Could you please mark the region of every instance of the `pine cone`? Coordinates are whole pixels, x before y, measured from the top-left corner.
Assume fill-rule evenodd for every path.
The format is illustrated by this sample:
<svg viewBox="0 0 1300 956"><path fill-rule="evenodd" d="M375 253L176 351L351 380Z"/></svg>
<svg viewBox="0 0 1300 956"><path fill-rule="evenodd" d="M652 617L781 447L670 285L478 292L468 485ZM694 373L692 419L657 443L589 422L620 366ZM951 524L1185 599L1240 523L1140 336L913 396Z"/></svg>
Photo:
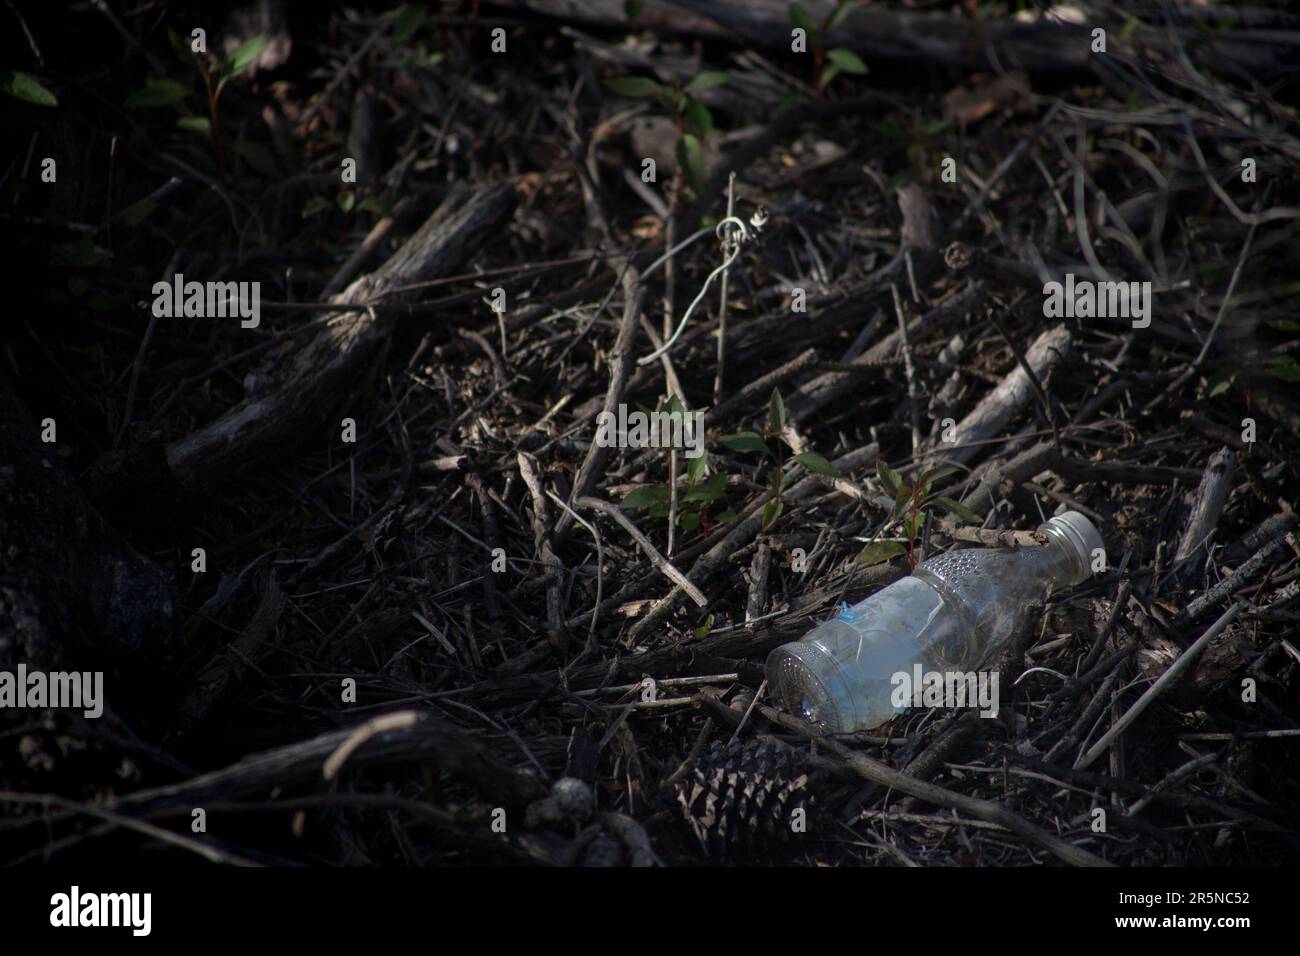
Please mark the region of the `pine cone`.
<svg viewBox="0 0 1300 956"><path fill-rule="evenodd" d="M794 833L792 823L798 810L805 821L813 805L805 759L800 752L766 743L732 741L727 745L716 739L676 787L677 798L686 822L708 855L715 858L766 857L786 843Z"/></svg>

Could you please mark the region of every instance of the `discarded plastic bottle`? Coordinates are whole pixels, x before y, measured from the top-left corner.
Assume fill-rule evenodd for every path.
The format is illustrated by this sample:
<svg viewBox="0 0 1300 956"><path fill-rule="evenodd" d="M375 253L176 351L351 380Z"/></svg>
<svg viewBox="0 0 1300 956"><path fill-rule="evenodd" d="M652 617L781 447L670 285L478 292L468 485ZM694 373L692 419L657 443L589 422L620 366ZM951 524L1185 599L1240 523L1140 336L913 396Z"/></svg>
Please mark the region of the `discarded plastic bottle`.
<svg viewBox="0 0 1300 956"><path fill-rule="evenodd" d="M814 628L802 640L775 648L766 661L767 680L786 710L833 733L846 733L878 726L902 711L891 703L895 673L912 673L916 664L929 671L963 671L982 663L991 650L1017 631L1023 610L1040 597L1046 585L1076 585L1091 576L1094 551L1105 548L1097 528L1081 513L1070 511L1050 519L1038 529L1049 537L1046 545L1014 549L970 549L951 551L920 563L913 573Z"/></svg>

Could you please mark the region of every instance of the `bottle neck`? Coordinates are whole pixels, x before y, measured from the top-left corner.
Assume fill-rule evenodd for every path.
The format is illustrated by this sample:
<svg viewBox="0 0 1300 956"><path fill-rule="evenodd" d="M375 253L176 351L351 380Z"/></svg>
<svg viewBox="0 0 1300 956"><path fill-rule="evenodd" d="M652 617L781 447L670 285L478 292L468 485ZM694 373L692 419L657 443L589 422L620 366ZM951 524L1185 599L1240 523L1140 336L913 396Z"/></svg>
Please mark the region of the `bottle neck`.
<svg viewBox="0 0 1300 956"><path fill-rule="evenodd" d="M1082 550L1082 546L1068 535L1065 530L1049 521L1037 529L1048 536L1049 542L1044 547L1052 552L1057 561L1066 580L1062 583L1075 586L1091 576L1089 556Z"/></svg>

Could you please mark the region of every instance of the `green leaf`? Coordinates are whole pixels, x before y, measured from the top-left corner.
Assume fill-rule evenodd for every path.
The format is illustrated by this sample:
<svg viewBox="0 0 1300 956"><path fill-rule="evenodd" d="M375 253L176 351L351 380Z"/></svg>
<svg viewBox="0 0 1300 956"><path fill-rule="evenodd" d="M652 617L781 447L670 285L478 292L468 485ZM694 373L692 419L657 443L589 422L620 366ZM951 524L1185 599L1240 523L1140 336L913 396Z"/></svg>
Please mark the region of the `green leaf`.
<svg viewBox="0 0 1300 956"><path fill-rule="evenodd" d="M703 638L708 635L715 620L714 616L711 612L707 617L705 623L700 627L694 629L693 633L696 638Z"/></svg>
<svg viewBox="0 0 1300 956"><path fill-rule="evenodd" d="M836 48L826 52L826 59L840 71L847 74L864 75L869 72L867 66L853 51L842 48Z"/></svg>
<svg viewBox="0 0 1300 956"><path fill-rule="evenodd" d="M688 490L681 499L685 502L702 502L706 504L711 503L725 493L727 481L726 476L720 473L716 473L698 487Z"/></svg>
<svg viewBox="0 0 1300 956"><path fill-rule="evenodd" d="M188 132L191 132L201 136L210 138L211 134L211 126L210 121L207 117L195 116L190 117L183 117L177 121L177 127Z"/></svg>
<svg viewBox="0 0 1300 956"><path fill-rule="evenodd" d="M816 37L819 32L816 22L799 3L790 3L788 8L789 18L795 26L803 29L810 39Z"/></svg>
<svg viewBox="0 0 1300 956"><path fill-rule="evenodd" d="M146 219L158 209L158 203L146 197L127 207L114 216L114 221L129 227L137 225Z"/></svg>
<svg viewBox="0 0 1300 956"><path fill-rule="evenodd" d="M794 456L794 460L800 463L811 473L831 477L841 477L841 473L823 456L815 452L804 452Z"/></svg>
<svg viewBox="0 0 1300 956"><path fill-rule="evenodd" d="M897 519L908 507L911 500L911 486L903 482L899 487L895 493L895 498L891 516L893 519Z"/></svg>
<svg viewBox="0 0 1300 956"><path fill-rule="evenodd" d="M839 67L832 63L825 67L818 78L817 85L818 89L824 89L841 71Z"/></svg>
<svg viewBox="0 0 1300 956"><path fill-rule="evenodd" d="M688 458L686 468L686 478L689 483L697 483L704 477L707 467L709 457L707 451L703 451L697 458Z"/></svg>
<svg viewBox="0 0 1300 956"><path fill-rule="evenodd" d="M29 73L9 70L0 70L0 90L18 99L37 105L49 107L57 107L57 98Z"/></svg>
<svg viewBox="0 0 1300 956"><path fill-rule="evenodd" d="M940 465L925 471L919 476L919 480L927 485L949 476L962 470L959 466L951 465Z"/></svg>
<svg viewBox="0 0 1300 956"><path fill-rule="evenodd" d="M725 509L716 515L714 521L719 524L727 524L737 519L737 513L732 509Z"/></svg>
<svg viewBox="0 0 1300 956"><path fill-rule="evenodd" d="M190 42L187 38L183 38L172 28L168 28L166 32L169 44L177 57L184 63L188 65L192 63L193 59L193 54L190 46Z"/></svg>
<svg viewBox="0 0 1300 956"><path fill-rule="evenodd" d="M685 87L685 92L690 96L706 90L727 84L731 78L727 72L719 71L705 71L696 75Z"/></svg>
<svg viewBox="0 0 1300 956"><path fill-rule="evenodd" d="M324 197L320 196L313 196L308 200L303 209L302 216L305 219L334 208L334 204Z"/></svg>
<svg viewBox="0 0 1300 956"><path fill-rule="evenodd" d="M786 423L786 410L778 388L774 388L770 397L768 415L768 425L773 433L779 433Z"/></svg>
<svg viewBox="0 0 1300 956"><path fill-rule="evenodd" d="M407 4L399 9L396 22L392 31L392 40L398 44L405 44L423 24L428 8L423 4Z"/></svg>
<svg viewBox="0 0 1300 956"><path fill-rule="evenodd" d="M773 499L768 501L763 510L763 528L768 528L779 518L784 509L784 502Z"/></svg>
<svg viewBox="0 0 1300 956"><path fill-rule="evenodd" d="M709 475L704 487L708 490L708 500L715 501L727 492L727 477L721 472L717 472L713 475Z"/></svg>
<svg viewBox="0 0 1300 956"><path fill-rule="evenodd" d="M887 463L882 460L877 461L877 475L882 485L891 497L896 495L902 482L902 478L900 474L889 467Z"/></svg>
<svg viewBox="0 0 1300 956"><path fill-rule="evenodd" d="M380 217L388 216L390 208L387 202L380 198L375 196L371 196L364 199L358 204L356 208L358 212L366 211L371 212Z"/></svg>
<svg viewBox="0 0 1300 956"><path fill-rule="evenodd" d="M700 101L688 97L684 114L686 124L697 136L704 138L713 128L713 121L711 112Z"/></svg>
<svg viewBox="0 0 1300 956"><path fill-rule="evenodd" d="M984 518L966 506L950 498L943 496L937 496L932 499L933 504L975 525L981 525Z"/></svg>
<svg viewBox="0 0 1300 956"><path fill-rule="evenodd" d="M128 109L146 109L164 107L178 102L189 95L189 89L176 81L168 80L161 80L149 83L128 97L124 104Z"/></svg>
<svg viewBox="0 0 1300 956"><path fill-rule="evenodd" d="M853 4L847 0L840 0L835 9L827 20L826 25L826 30L829 31L836 28L843 19L852 8Z"/></svg>
<svg viewBox="0 0 1300 956"><path fill-rule="evenodd" d="M1289 319L1276 319L1269 320L1266 324L1273 328L1286 332L1300 332L1300 322Z"/></svg>
<svg viewBox="0 0 1300 956"><path fill-rule="evenodd" d="M641 12L644 6L644 0L625 0L624 7L625 15L629 21L634 20Z"/></svg>
<svg viewBox="0 0 1300 956"><path fill-rule="evenodd" d="M235 52L226 66L224 73L228 77L234 77L245 71L258 57L270 41L271 37L266 34L258 34L243 43Z"/></svg>
<svg viewBox="0 0 1300 956"><path fill-rule="evenodd" d="M700 141L696 136L690 133L684 133L678 140L676 146L676 155L680 167L684 172L688 183L697 196L702 194L704 190L704 172L702 148Z"/></svg>
<svg viewBox="0 0 1300 956"><path fill-rule="evenodd" d="M684 532L688 533L692 532L698 528L700 521L699 515L694 512L683 512L678 514L677 521L678 525Z"/></svg>
<svg viewBox="0 0 1300 956"><path fill-rule="evenodd" d="M856 562L861 565L870 566L884 562L906 552L906 548L901 542L889 540L874 541L867 545L857 557Z"/></svg>
<svg viewBox="0 0 1300 956"><path fill-rule="evenodd" d="M723 445L732 450L738 452L769 451L762 437L751 431L747 431L730 435L722 436L718 439Z"/></svg>
<svg viewBox="0 0 1300 956"><path fill-rule="evenodd" d="M1269 366L1269 371L1278 378L1284 381L1295 382L1300 381L1300 364L1293 356L1280 356L1273 359Z"/></svg>
<svg viewBox="0 0 1300 956"><path fill-rule="evenodd" d="M1237 376L1235 372L1230 373L1222 370L1215 373L1209 380L1208 384L1207 397L1212 398L1225 392L1232 386Z"/></svg>
<svg viewBox="0 0 1300 956"><path fill-rule="evenodd" d="M666 503L669 497L668 489L664 486L657 485L655 486L647 486L635 489L626 496L621 503L623 508L630 509L648 508L657 503Z"/></svg>
<svg viewBox="0 0 1300 956"><path fill-rule="evenodd" d="M354 206L356 201L356 193L347 191L340 194L337 200L340 210L346 214L350 212Z"/></svg>
<svg viewBox="0 0 1300 956"><path fill-rule="evenodd" d="M640 97L671 96L673 91L668 87L646 77L628 76L604 80L605 85L609 90L617 95L627 97Z"/></svg>

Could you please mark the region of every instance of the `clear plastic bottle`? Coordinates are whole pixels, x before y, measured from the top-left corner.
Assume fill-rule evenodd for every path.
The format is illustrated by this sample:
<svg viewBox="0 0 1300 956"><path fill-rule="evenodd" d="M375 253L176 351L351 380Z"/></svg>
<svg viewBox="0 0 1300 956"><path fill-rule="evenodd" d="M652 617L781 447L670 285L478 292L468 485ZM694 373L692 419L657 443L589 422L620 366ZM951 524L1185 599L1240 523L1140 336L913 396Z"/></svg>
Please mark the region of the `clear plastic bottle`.
<svg viewBox="0 0 1300 956"><path fill-rule="evenodd" d="M1070 510L1049 520L1039 528L1049 538L1047 545L1014 549L969 549L952 551L920 563L913 573L814 628L802 640L779 647L770 654L765 667L768 683L785 709L836 734L877 727L900 712L891 702L895 673L911 673L917 663L926 671L964 671L976 668L997 645L1016 632L1024 609L1040 598L1047 585L1075 585L1090 577L1094 550L1105 548L1098 530L1084 515Z"/></svg>

